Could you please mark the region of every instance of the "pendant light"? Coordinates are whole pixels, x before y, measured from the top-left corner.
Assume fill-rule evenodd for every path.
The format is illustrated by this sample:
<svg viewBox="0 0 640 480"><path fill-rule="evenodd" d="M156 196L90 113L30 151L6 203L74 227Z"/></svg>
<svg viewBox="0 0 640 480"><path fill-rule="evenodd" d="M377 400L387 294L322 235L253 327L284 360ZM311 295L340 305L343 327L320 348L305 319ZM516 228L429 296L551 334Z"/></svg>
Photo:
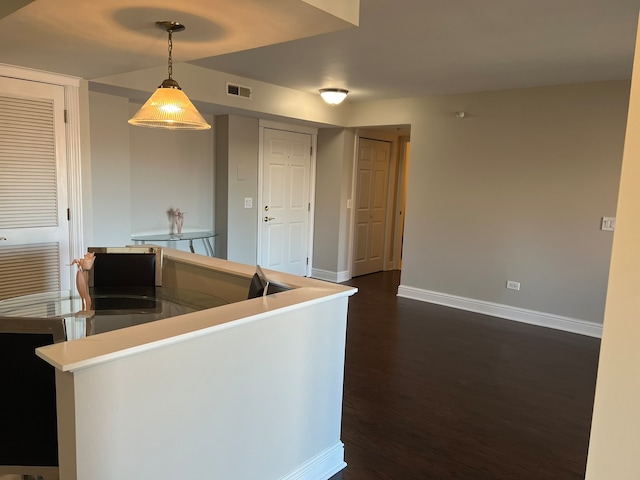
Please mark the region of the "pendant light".
<svg viewBox="0 0 640 480"><path fill-rule="evenodd" d="M135 115L127 122L131 125L158 128L188 130L201 130L210 129L211 125L207 123L177 83L172 77L172 33L185 30L185 26L179 23L170 21L159 21L155 24L168 32L168 76Z"/></svg>
<svg viewBox="0 0 640 480"><path fill-rule="evenodd" d="M336 88L324 88L319 91L321 96L325 102L332 106L340 104L346 97L348 93L348 90Z"/></svg>

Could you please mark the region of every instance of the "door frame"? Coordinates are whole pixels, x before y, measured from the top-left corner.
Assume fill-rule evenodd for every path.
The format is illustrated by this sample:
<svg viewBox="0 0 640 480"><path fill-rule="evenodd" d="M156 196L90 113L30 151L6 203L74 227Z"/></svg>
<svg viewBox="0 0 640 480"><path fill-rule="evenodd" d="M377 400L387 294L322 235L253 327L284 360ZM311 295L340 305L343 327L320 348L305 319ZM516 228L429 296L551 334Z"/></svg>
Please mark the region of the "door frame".
<svg viewBox="0 0 640 480"><path fill-rule="evenodd" d="M355 245L354 241L356 216L354 212L354 206L357 195L357 176L360 142L360 138L378 141L391 142L389 157L389 175L387 189L387 201L385 219L386 224L385 231L383 269L385 271L397 268L393 253L396 252L395 240L398 235L397 231L398 226L396 217L394 222L396 207L396 200L397 190L401 188L398 170L399 145L402 136L394 133L389 130L373 130L372 129L356 129L353 153L351 196L349 203L350 228L348 246L348 276L352 279L354 270L353 266Z"/></svg>
<svg viewBox="0 0 640 480"><path fill-rule="evenodd" d="M406 204L407 176L409 167L410 153L410 136L400 136L399 140L397 184L397 190L394 213L395 217L393 256L392 269L401 270L402 266L402 253L404 230L404 221L406 214Z"/></svg>
<svg viewBox="0 0 640 480"><path fill-rule="evenodd" d="M316 159L317 145L317 128L309 127L266 120L259 120L259 142L257 182L258 183L256 212L257 230L257 253L256 251L257 264L260 265L262 260L261 256L262 252L262 224L261 226L262 215L261 206L264 205L263 194L264 130L269 129L280 130L294 133L307 134L311 136L311 147L309 181L309 202L311 206L309 212L308 238L307 253L308 262L306 266L305 276L311 277L313 258L313 241L315 210Z"/></svg>
<svg viewBox="0 0 640 480"><path fill-rule="evenodd" d="M0 64L0 76L60 86L64 88L65 129L66 145L67 197L69 216L69 258L80 258L84 255L83 226L82 190L81 147L81 111L80 102L81 78ZM75 271L70 267L68 271L69 285L74 285ZM85 161L90 162L90 157ZM83 88L86 90L86 83Z"/></svg>

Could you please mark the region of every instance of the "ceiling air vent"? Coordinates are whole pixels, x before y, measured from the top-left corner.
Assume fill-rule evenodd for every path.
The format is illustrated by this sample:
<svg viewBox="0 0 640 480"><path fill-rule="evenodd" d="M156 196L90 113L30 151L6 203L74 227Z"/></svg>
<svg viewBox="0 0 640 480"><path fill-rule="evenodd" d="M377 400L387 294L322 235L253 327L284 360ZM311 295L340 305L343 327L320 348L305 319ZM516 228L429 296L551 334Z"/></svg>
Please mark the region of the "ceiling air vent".
<svg viewBox="0 0 640 480"><path fill-rule="evenodd" d="M232 84L227 82L227 94L232 96L243 97L241 98L251 99L252 95L251 88Z"/></svg>

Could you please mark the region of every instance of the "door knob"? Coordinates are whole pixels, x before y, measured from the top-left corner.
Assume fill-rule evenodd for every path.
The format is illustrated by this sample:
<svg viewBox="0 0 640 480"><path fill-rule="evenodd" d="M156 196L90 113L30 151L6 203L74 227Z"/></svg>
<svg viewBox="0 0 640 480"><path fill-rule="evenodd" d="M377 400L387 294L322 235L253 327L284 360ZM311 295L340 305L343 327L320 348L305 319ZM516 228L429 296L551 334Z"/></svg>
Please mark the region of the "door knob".
<svg viewBox="0 0 640 480"><path fill-rule="evenodd" d="M267 222L275 219L275 217L271 217L265 216L264 218L264 222Z"/></svg>
<svg viewBox="0 0 640 480"><path fill-rule="evenodd" d="M0 237L0 241L8 240L6 238L6 237Z"/></svg>

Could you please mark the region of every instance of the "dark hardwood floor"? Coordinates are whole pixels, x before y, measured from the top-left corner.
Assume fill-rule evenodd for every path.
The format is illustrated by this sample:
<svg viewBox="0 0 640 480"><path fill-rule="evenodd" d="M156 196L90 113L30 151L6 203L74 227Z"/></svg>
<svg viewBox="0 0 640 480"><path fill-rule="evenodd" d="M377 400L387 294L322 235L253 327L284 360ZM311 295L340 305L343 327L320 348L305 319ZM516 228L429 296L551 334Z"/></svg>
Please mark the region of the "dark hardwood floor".
<svg viewBox="0 0 640 480"><path fill-rule="evenodd" d="M393 271L358 277L347 283L360 289L350 300L348 319L342 436L348 466L330 480L422 479L497 480L582 480L584 477L600 340L396 297L401 272Z"/></svg>

